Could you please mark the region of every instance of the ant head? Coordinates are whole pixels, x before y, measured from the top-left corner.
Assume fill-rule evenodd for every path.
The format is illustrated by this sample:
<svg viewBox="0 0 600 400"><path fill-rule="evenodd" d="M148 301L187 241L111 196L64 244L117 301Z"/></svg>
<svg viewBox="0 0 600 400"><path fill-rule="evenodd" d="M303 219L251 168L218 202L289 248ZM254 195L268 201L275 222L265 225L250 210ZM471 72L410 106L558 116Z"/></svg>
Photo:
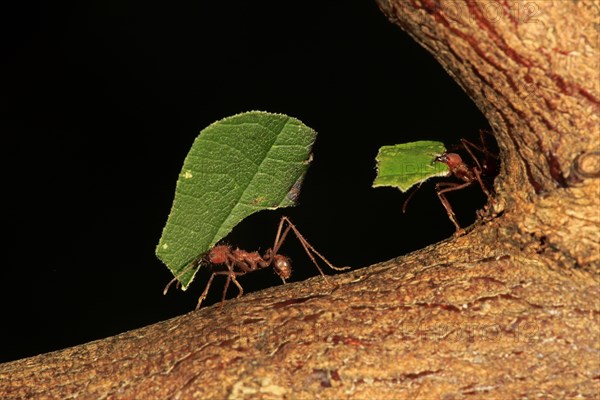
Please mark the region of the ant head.
<svg viewBox="0 0 600 400"><path fill-rule="evenodd" d="M440 162L447 164L450 170L451 170L456 167L463 163L462 158L456 153L443 153L435 158L435 161Z"/></svg>
<svg viewBox="0 0 600 400"><path fill-rule="evenodd" d="M276 273L283 279L287 279L291 276L292 268L290 260L286 257L279 254L275 254L273 262L273 267Z"/></svg>
<svg viewBox="0 0 600 400"><path fill-rule="evenodd" d="M214 264L223 264L227 261L230 254L231 254L231 250L230 246L226 245L217 245L210 250L207 254L206 259L209 263Z"/></svg>

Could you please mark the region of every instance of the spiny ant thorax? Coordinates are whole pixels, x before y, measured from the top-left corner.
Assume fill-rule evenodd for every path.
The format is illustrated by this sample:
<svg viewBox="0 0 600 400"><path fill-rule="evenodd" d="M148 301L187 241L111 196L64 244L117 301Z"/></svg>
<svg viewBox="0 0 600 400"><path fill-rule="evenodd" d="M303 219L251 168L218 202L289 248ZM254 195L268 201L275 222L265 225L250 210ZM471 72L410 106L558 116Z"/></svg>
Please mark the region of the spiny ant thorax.
<svg viewBox="0 0 600 400"><path fill-rule="evenodd" d="M206 263L215 266L226 266L239 272L245 273L272 266L277 274L283 279L288 279L291 275L292 270L291 263L288 257L278 254L273 254L273 249L268 249L262 257L257 251L249 252L238 248L234 249L228 245L217 245L210 250L204 258Z"/></svg>

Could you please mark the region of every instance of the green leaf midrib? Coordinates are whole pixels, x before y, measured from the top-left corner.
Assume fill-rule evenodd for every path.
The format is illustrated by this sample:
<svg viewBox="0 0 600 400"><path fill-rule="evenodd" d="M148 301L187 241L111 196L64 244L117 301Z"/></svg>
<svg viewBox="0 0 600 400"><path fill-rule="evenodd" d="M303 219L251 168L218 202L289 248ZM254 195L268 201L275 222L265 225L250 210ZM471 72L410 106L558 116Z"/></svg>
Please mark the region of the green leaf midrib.
<svg viewBox="0 0 600 400"><path fill-rule="evenodd" d="M290 119L288 116L280 126L279 132L273 130L269 127L257 121L252 123L254 125L259 125L268 130L274 133L273 138L267 151L261 158L261 162L257 164L251 159L244 155L252 164L256 165L256 169L253 174L254 178L260 171L265 162L268 158L269 153L273 150L274 143L276 143L284 128ZM236 200L235 206L231 208L229 212L220 223L220 227L217 227L210 242L213 245L217 243L221 238L219 234L220 230L232 216L235 211L237 210L241 200L254 180L250 178ZM240 126L251 123L245 122L240 124L231 124L239 127ZM227 146L243 154L244 153L232 147L228 144L224 144Z"/></svg>

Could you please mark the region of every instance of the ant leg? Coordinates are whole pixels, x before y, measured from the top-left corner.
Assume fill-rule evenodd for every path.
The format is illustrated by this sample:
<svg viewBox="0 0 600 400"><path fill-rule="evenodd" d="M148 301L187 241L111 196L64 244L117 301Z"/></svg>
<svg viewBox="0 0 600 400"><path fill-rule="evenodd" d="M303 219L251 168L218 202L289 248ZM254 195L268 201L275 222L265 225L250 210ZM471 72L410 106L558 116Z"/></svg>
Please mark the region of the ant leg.
<svg viewBox="0 0 600 400"><path fill-rule="evenodd" d="M225 301L226 295L229 285L231 281L231 275L229 274L227 274L227 278L226 282L224 286L221 303L221 305L219 306L223 307Z"/></svg>
<svg viewBox="0 0 600 400"><path fill-rule="evenodd" d="M232 274L231 279L238 288L239 290L239 294L238 292L237 298L241 297L242 296L244 292L243 288L236 279L235 275L233 275Z"/></svg>
<svg viewBox="0 0 600 400"><path fill-rule="evenodd" d="M233 271L226 271L228 272L224 272L216 273L222 275L227 275L227 279L225 285L222 298L222 305L224 302L226 297L226 293L231 282L232 282L236 285L239 290L239 294L235 297L238 298L242 296L244 292L243 288L239 283L236 278L236 276L240 275L244 275L246 273L237 273Z"/></svg>
<svg viewBox="0 0 600 400"><path fill-rule="evenodd" d="M480 171L481 169L482 171L482 167L479 161L475 156L471 149L471 147L476 149L485 154L487 154L487 151L477 146L471 142L465 139L461 139L461 142L464 148L476 164Z"/></svg>
<svg viewBox="0 0 600 400"><path fill-rule="evenodd" d="M163 295L166 295L171 285L177 281L185 274L195 267L200 265L201 259L201 258L198 259L193 261L189 266L185 268L167 284L163 290ZM176 286L178 287L180 286L180 282L178 282Z"/></svg>
<svg viewBox="0 0 600 400"><path fill-rule="evenodd" d="M473 171L480 186L482 190L487 197L489 202L493 202L493 199L490 193L483 182L480 171L478 168L474 168Z"/></svg>
<svg viewBox="0 0 600 400"><path fill-rule="evenodd" d="M462 189L472 184L472 182L468 182L461 184L454 183L448 182L441 182L436 185L436 192L440 200L446 211L448 216L451 221L455 226L456 230L455 235L459 236L463 234L464 230L460 226L457 221L456 217L451 206L449 202L445 196L445 193Z"/></svg>
<svg viewBox="0 0 600 400"><path fill-rule="evenodd" d="M498 160L498 156L489 151L485 143L484 134L483 136L484 131L480 129L480 139L482 146L475 145L475 144L463 138L461 139L461 143L464 149L468 152L471 157L475 162L481 171L483 169L478 159L474 155L472 150L474 149L478 151L484 155Z"/></svg>
<svg viewBox="0 0 600 400"><path fill-rule="evenodd" d="M477 167L473 168L473 171L478 182L482 190L486 196L488 200L488 202L493 204L495 201L490 192L490 191L484 183L481 177L481 174L483 170L481 165L479 161L475 156L470 148L471 147L479 151L486 156L491 157L497 159L498 157L487 150L485 143L484 135L484 131L480 129L480 140L482 143L483 147L479 147L465 139L460 139L463 146L470 156L476 163Z"/></svg>
<svg viewBox="0 0 600 400"><path fill-rule="evenodd" d="M298 239L311 260L315 265L321 274L321 275L325 276L322 270L319 266L314 257L312 253L316 255L330 267L331 269L341 271L349 269L351 267L336 267L332 264L309 243L298 230L288 217L283 216L280 222L280 227L278 230L278 234L280 230L282 225L287 222L288 225L276 246L274 248L278 249L281 245L289 231L291 229L294 233Z"/></svg>
<svg viewBox="0 0 600 400"><path fill-rule="evenodd" d="M212 273L211 277L210 277L204 290L199 298L195 309L197 310L200 308L203 301L206 297L209 289L215 276L218 274L216 273Z"/></svg>
<svg viewBox="0 0 600 400"><path fill-rule="evenodd" d="M239 297L243 295L243 289L239 283L235 278L238 273L227 271L219 271L221 272L217 272L213 273L213 277L215 275L226 275L227 279L224 286L221 302L221 307L223 306L226 298L226 294L228 290L229 284L233 281L234 283L238 288L240 292L237 297L239 298ZM204 298L207 295L203 293Z"/></svg>
<svg viewBox="0 0 600 400"><path fill-rule="evenodd" d="M227 275L227 278L223 292L221 306L222 307L225 301L227 291L231 281L238 287L239 291L238 298L243 295L243 289L236 279L236 275L240 274L244 274L247 272L240 273L236 273L233 268L235 260L230 259L225 263L229 271L217 273L223 275Z"/></svg>
<svg viewBox="0 0 600 400"><path fill-rule="evenodd" d="M477 146L465 139L460 139L465 149L477 165L477 168L473 168L473 171L480 186L482 190L488 199L488 201L494 201L489 191L483 181L481 177L482 166L469 147L472 147L478 150L487 155L491 155L485 147L481 148ZM480 131L480 135L482 135L482 131ZM482 140L483 142L483 136L481 136Z"/></svg>
<svg viewBox="0 0 600 400"><path fill-rule="evenodd" d="M288 223L288 225L282 235L282 229L286 220L289 222L288 218L284 216L283 215L278 226L278 228L274 242L274 244L271 252L270 253L271 257L278 253L279 248L280 248L284 241L291 227Z"/></svg>
<svg viewBox="0 0 600 400"><path fill-rule="evenodd" d="M466 139L462 138L461 141L462 146L466 149L474 160L477 161L477 160L472 153L471 150L474 149L478 151L486 156L491 157L497 159L498 156L489 151L484 138L484 131L480 129L480 138L481 146L479 146Z"/></svg>
<svg viewBox="0 0 600 400"><path fill-rule="evenodd" d="M272 256L276 255L279 249L285 240L287 235L291 229L294 229L294 232L299 240L305 251L322 276L326 277L326 276L316 261L310 250L306 247L307 242L306 241L291 222L286 216L282 216L278 228L272 252ZM283 226L287 221L287 225L285 230L281 233Z"/></svg>
<svg viewBox="0 0 600 400"><path fill-rule="evenodd" d="M498 159L498 155L490 151L486 143L486 138L485 140L486 134L492 136L494 135L490 132L486 130L480 128L479 133L482 152L486 155L491 157L495 159Z"/></svg>

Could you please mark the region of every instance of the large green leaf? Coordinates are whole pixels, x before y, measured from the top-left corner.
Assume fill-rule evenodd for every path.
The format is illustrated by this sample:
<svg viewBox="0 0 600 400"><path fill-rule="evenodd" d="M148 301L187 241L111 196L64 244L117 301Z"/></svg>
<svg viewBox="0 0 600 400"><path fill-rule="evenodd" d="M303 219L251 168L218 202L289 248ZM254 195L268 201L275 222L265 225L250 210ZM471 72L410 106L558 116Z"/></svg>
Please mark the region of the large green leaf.
<svg viewBox="0 0 600 400"><path fill-rule="evenodd" d="M434 162L435 157L443 153L445 150L443 143L435 141L419 141L389 146L382 146L376 158L377 162L377 175L372 187L390 186L395 187L402 191L406 191L414 185L419 184L430 178L438 176L445 176L448 172L448 168L446 164L438 162Z"/></svg>
<svg viewBox="0 0 600 400"><path fill-rule="evenodd" d="M185 291L197 271L189 266L231 231L233 227L246 217L260 210L291 206L295 203L302 180L310 162L311 148L317 133L296 119L280 114L253 111L222 119L205 128L196 139L184 162L177 184L174 202L161 238L156 250L157 255L178 279Z"/></svg>

